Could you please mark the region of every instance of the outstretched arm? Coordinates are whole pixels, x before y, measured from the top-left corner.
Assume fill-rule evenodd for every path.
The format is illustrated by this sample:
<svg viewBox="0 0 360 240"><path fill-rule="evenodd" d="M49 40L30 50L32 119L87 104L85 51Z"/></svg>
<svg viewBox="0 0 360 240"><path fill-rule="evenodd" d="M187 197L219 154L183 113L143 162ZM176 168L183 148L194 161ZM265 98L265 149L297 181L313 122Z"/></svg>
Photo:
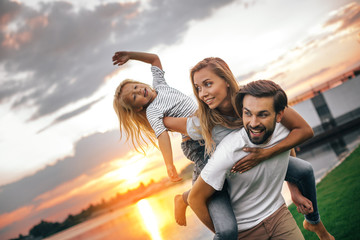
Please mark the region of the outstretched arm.
<svg viewBox="0 0 360 240"><path fill-rule="evenodd" d="M179 177L177 173L177 171L173 163L173 159L171 143L169 135L167 131L163 131L158 138L159 147L164 159L167 170L168 175L171 181L175 182L180 181L183 179Z"/></svg>
<svg viewBox="0 0 360 240"><path fill-rule="evenodd" d="M113 65L117 65L120 66L124 64L129 60L136 60L151 64L152 66L156 66L162 69L161 61L160 61L159 57L155 54L149 53L139 52L117 51L112 58L113 62Z"/></svg>
<svg viewBox="0 0 360 240"><path fill-rule="evenodd" d="M284 126L290 130L289 135L284 139L273 147L265 149L257 148L244 148L243 150L246 152L250 152L250 154L245 157L237 162L233 167L232 171L244 172L249 170L264 160L268 159L278 154L288 150L304 142L313 136L313 130L303 118L296 111L291 108L286 108L281 122Z"/></svg>
<svg viewBox="0 0 360 240"><path fill-rule="evenodd" d="M214 194L215 190L214 188L213 188L208 184L199 176L195 183L194 184L191 190L188 198L188 202L190 206L197 216L204 224L207 227L213 232L215 233L215 229L208 210L207 203L208 199Z"/></svg>

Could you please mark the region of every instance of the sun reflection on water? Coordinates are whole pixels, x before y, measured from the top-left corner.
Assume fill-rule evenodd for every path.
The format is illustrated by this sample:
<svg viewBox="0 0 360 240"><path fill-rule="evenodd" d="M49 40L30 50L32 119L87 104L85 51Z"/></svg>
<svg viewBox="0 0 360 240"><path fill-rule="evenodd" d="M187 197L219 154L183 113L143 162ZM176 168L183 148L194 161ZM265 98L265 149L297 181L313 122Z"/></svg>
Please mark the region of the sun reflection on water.
<svg viewBox="0 0 360 240"><path fill-rule="evenodd" d="M151 240L163 240L160 234L158 221L151 206L148 201L149 200L143 199L137 203L137 207L142 217L144 225L145 225L148 232L151 236Z"/></svg>

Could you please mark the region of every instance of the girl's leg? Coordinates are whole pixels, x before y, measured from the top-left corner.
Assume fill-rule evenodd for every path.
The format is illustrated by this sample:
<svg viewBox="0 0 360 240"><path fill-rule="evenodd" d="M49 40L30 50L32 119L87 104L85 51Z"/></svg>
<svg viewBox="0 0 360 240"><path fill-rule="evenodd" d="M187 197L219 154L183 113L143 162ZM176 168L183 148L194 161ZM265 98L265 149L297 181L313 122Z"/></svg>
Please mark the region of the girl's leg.
<svg viewBox="0 0 360 240"><path fill-rule="evenodd" d="M208 202L208 207L211 218L214 225L215 233L214 240L236 240L238 237L238 232L237 223L232 207L229 195L228 195L226 183L225 184L222 191L217 192L212 196Z"/></svg>
<svg viewBox="0 0 360 240"><path fill-rule="evenodd" d="M320 216L318 210L316 194L316 186L314 174L313 169L310 163L301 159L290 156L289 161L288 169L286 175L285 180L296 184L303 196L307 198L312 202L313 206L313 212L309 214L305 215L305 219L303 223L304 228L308 230L316 233L321 240L330 239L334 239L334 237L328 232L323 224L320 219Z"/></svg>

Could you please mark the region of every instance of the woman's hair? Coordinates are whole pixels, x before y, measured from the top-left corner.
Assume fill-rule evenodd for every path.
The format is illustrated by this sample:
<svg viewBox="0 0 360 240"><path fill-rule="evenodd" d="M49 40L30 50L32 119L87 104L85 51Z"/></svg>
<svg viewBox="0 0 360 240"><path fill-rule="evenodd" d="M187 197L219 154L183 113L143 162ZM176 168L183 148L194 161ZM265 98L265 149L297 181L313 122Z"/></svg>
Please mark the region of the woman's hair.
<svg viewBox="0 0 360 240"><path fill-rule="evenodd" d="M215 148L215 143L212 138L212 130L215 125L220 125L224 126L228 128L238 128L243 126L241 118L234 121L229 120L227 117L220 113L219 109L211 109L199 98L197 89L194 84L194 74L202 69L207 68L211 70L215 74L221 78L229 85L228 89L228 93L231 98L231 103L235 113L235 100L236 94L239 90L239 86L234 76L225 61L220 58L210 57L204 59L198 63L191 69L190 74L191 81L193 88L194 94L197 100L199 108L196 114L199 118L201 127L200 131L205 141L205 145L206 151L209 154L213 152Z"/></svg>
<svg viewBox="0 0 360 240"><path fill-rule="evenodd" d="M258 81L251 82L244 86L242 88L237 95L235 99L237 112L240 116L242 114L243 102L245 95L250 95L258 98L267 97L273 97L274 101L274 109L276 113L278 113L286 108L288 103L287 96L285 92L279 85L272 81L268 80L256 80Z"/></svg>
<svg viewBox="0 0 360 240"><path fill-rule="evenodd" d="M118 117L120 128L120 140L123 135L124 130L126 134L126 142L131 138L132 144L137 152L139 147L144 154L144 145L147 146L148 145L146 139L149 139L152 144L157 147L156 142L156 137L154 131L151 126L147 119L146 114L146 110L145 108L138 112L133 109L131 105L124 101L124 96L122 96L122 92L123 88L126 84L131 83L144 84L144 83L136 81L130 79L126 79L120 83L115 92L113 103L114 109ZM145 84L150 88L152 88L149 85Z"/></svg>

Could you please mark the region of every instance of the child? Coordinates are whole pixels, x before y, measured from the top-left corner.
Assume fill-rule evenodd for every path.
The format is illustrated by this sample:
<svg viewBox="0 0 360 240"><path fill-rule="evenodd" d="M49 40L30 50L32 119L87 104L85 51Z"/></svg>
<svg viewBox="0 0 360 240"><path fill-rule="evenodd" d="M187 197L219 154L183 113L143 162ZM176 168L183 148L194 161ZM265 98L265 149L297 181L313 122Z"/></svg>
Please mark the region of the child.
<svg viewBox="0 0 360 240"><path fill-rule="evenodd" d="M116 90L114 101L114 108L120 123L120 129L121 135L123 130L127 133L127 140L131 137L133 145L137 149L138 144L143 151L142 145L146 143L144 138L148 138L156 147L156 138L157 138L160 150L163 156L167 170L168 175L171 181L175 182L183 180L179 177L173 162L172 149L169 134L162 120L164 116L181 117L187 117L191 115L196 111L197 107L194 101L189 97L177 90L168 86L165 80L160 60L157 55L148 53L119 51L113 57L113 64L121 66L131 59L141 61L152 65L151 69L153 76L153 90L149 85L139 82L127 79L120 84ZM187 140L190 138L183 136L183 141Z"/></svg>

